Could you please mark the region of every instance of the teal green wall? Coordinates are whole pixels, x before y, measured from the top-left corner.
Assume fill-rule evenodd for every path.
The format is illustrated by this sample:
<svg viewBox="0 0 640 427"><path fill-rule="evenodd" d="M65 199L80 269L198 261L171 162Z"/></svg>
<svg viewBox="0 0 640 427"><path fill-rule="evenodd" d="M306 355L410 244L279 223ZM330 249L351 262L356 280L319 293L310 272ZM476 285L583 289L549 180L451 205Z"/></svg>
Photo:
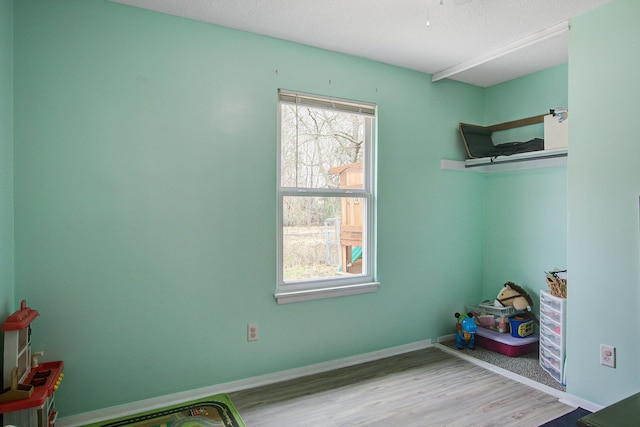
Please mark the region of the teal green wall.
<svg viewBox="0 0 640 427"><path fill-rule="evenodd" d="M15 3L15 108L15 262L16 300L24 298L41 313L33 332L34 350L46 350L46 360L64 359L66 375L55 402L63 416L388 348L452 333L453 313L480 297L483 216L481 212L483 179L480 175L440 170L440 158L464 158L456 129L458 121L483 121L484 89L453 82L431 83L428 75L343 55L98 0L23 0ZM278 87L373 102L379 106L378 247L380 290L374 294L277 306L274 301L275 280L276 96ZM246 323L260 324L260 341L246 343Z"/></svg>
<svg viewBox="0 0 640 427"><path fill-rule="evenodd" d="M485 102L485 123L489 125L548 113L550 108L561 107L566 107L568 102L568 64L562 64L539 72L487 88Z"/></svg>
<svg viewBox="0 0 640 427"><path fill-rule="evenodd" d="M486 176L484 208L485 215L483 247L483 298L495 298L505 282L512 281L524 287L535 301L539 301L539 289L548 289L543 272L556 268L566 268L567 201L567 166L557 166L549 168L497 173ZM537 302L534 307L536 313L539 308Z"/></svg>
<svg viewBox="0 0 640 427"><path fill-rule="evenodd" d="M550 168L499 172L486 174L484 198L483 272L483 298L495 298L505 281L513 281L525 287L535 301L539 300L539 290L548 288L544 278L544 272L557 267L566 269L567 201L567 166L558 166ZM494 124L547 113L550 108L568 105L568 64L564 64L486 89L485 124Z"/></svg>
<svg viewBox="0 0 640 427"><path fill-rule="evenodd" d="M567 107L568 88L568 64L563 64L536 73L487 88L485 102L485 124L490 125L549 113L550 108ZM532 138L544 138L544 128L542 124L537 124L494 133L494 143L499 143L515 141L526 141Z"/></svg>
<svg viewBox="0 0 640 427"><path fill-rule="evenodd" d="M13 199L13 0L0 0L0 319L5 318L13 309L14 272Z"/></svg>
<svg viewBox="0 0 640 427"><path fill-rule="evenodd" d="M569 130L571 151L568 170L569 217L568 228L568 259L569 277L567 365L567 392L600 404L608 404L637 391L640 383L640 343L634 330L639 318L640 287L639 208L640 181L637 102L640 96L637 71L640 66L640 58L635 53L640 42L637 19L640 14L640 3L634 0L616 0L575 19L571 22L569 68L569 96L571 120ZM617 347L617 367L613 369L599 365L599 346L602 342Z"/></svg>

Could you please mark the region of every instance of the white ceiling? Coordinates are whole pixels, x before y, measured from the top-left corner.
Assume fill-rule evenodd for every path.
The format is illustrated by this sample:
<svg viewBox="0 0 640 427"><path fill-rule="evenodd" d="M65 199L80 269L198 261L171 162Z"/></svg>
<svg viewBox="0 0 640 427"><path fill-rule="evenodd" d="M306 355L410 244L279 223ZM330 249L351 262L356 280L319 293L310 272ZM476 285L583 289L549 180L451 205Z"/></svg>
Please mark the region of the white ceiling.
<svg viewBox="0 0 640 427"><path fill-rule="evenodd" d="M572 17L606 3L611 0L111 0L124 4L237 29L365 58L431 74L435 74L504 48L515 42L556 26ZM448 78L484 87L487 87L566 62L568 58L568 32L560 33L530 46L454 75Z"/></svg>

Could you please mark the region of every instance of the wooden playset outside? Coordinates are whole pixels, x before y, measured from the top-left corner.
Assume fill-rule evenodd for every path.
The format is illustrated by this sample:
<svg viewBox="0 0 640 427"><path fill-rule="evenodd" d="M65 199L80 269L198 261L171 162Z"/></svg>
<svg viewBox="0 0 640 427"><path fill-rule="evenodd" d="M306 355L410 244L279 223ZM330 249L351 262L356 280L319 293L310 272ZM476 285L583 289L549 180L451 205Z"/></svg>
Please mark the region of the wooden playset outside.
<svg viewBox="0 0 640 427"><path fill-rule="evenodd" d="M357 197L342 197L341 202L340 229L341 263L342 271L347 273L358 274L362 273L362 259L361 255L362 247L362 212L363 204L361 199ZM335 167L329 169L329 174L334 175L339 175L339 187L343 189L359 189L363 188L363 162L349 164Z"/></svg>

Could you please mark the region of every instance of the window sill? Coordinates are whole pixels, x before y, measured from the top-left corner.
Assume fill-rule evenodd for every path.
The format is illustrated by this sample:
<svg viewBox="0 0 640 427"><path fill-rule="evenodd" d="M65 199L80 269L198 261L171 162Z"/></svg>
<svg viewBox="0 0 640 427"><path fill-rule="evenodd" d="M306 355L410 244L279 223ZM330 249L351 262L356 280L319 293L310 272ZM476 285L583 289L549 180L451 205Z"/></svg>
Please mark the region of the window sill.
<svg viewBox="0 0 640 427"><path fill-rule="evenodd" d="M360 294L377 292L381 282L369 282L371 283L366 283L319 289L287 292L279 292L274 295L278 304L283 304L308 301L322 299L333 298Z"/></svg>

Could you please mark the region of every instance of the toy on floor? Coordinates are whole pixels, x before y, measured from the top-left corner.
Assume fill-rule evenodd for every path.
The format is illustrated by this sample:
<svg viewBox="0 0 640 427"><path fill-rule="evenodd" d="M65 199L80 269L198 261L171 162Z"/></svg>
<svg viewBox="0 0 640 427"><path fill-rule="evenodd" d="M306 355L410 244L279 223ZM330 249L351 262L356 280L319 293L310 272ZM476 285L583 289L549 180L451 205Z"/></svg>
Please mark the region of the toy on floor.
<svg viewBox="0 0 640 427"><path fill-rule="evenodd" d="M484 328L478 328L475 339L475 344L486 349L500 353L510 357L517 357L524 354L538 352L538 344L539 336L536 334L532 334L525 337L515 337L510 334L506 334Z"/></svg>
<svg viewBox="0 0 640 427"><path fill-rule="evenodd" d="M62 380L64 363L62 361L40 362L37 357L43 356L43 352L31 352L31 339L32 323L39 315L38 311L26 306L26 300L22 300L19 309L8 317L6 321L0 325L0 329L4 334L3 383L5 390L0 396L0 413L3 419L3 425L10 425L36 427L52 427L58 415L55 405L55 394Z"/></svg>
<svg viewBox="0 0 640 427"><path fill-rule="evenodd" d="M534 320L530 314L531 313L525 313L523 314L518 314L514 315L509 318L511 333L512 336L518 338L523 338L530 335L534 333Z"/></svg>
<svg viewBox="0 0 640 427"><path fill-rule="evenodd" d="M496 298L494 305L498 307L505 307L512 306L516 309L530 311L533 306L533 301L531 298L523 288L514 283L509 281L504 286Z"/></svg>
<svg viewBox="0 0 640 427"><path fill-rule="evenodd" d="M507 282L496 298L494 305L503 307L512 306L519 311L526 311L525 313L518 315L518 319L514 322L512 315L509 320L513 337L523 337L533 333L533 323L539 324L539 321L532 312L533 300L523 288L512 282Z"/></svg>
<svg viewBox="0 0 640 427"><path fill-rule="evenodd" d="M455 316L457 320L456 325L456 348L462 350L465 346L471 350L475 350L474 342L477 329L472 313L462 314L456 312Z"/></svg>

